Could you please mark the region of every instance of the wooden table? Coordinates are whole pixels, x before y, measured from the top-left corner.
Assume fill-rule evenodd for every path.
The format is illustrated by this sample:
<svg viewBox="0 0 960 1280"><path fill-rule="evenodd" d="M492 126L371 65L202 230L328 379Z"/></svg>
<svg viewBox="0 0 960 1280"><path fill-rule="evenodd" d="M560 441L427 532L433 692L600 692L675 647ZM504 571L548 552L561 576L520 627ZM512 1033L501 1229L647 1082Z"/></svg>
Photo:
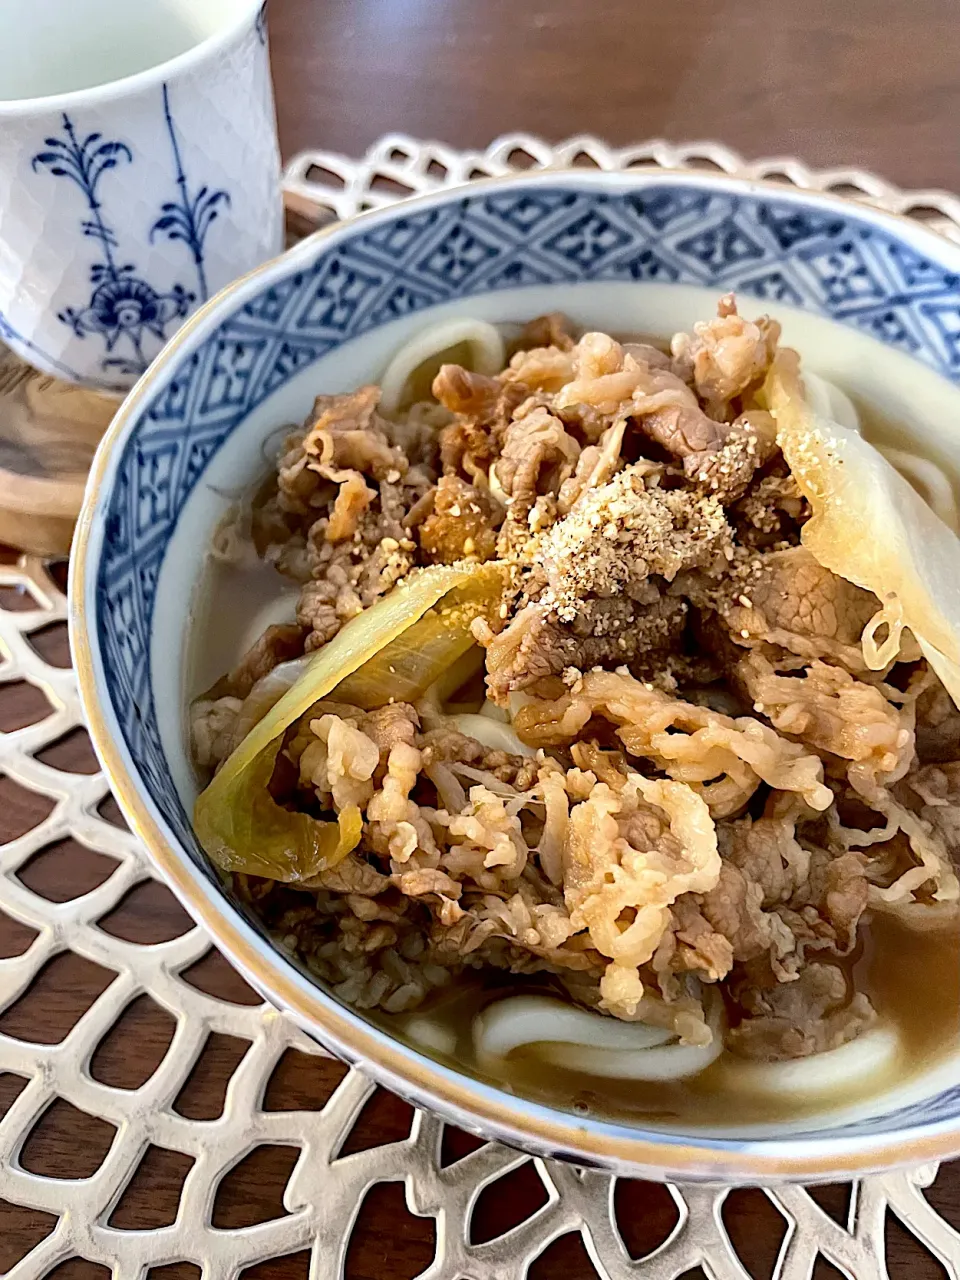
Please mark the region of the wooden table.
<svg viewBox="0 0 960 1280"><path fill-rule="evenodd" d="M286 156L313 145L357 155L385 131L398 131L478 148L503 131L525 129L555 140L585 131L620 145L658 135L676 141L719 138L747 155L794 154L816 165L849 164L870 167L903 185L960 188L960 4L946 0L583 0L272 0L270 19L282 147ZM395 1280L416 1275L432 1259L432 1222L407 1213L398 1183L371 1191L347 1260L350 1280ZM101 975L80 961L0 1018L0 1030L30 1040L57 1041L100 990ZM262 1148L225 1181L214 1220L226 1228L276 1216L293 1152ZM135 1005L125 1018L124 1037L101 1050L98 1077L121 1088L139 1083L162 1055L170 1033L165 1019ZM785 1225L760 1192L733 1193L724 1214L744 1261L756 1275L769 1275ZM158 1159L139 1172L112 1221L140 1230L172 1221L184 1172L176 1160ZM45 852L22 873L32 889L61 900L86 892L104 876L97 857L72 844ZM154 942L184 932L189 921L166 889L154 884L115 912L106 926L135 941ZM79 1178L89 1171L97 1141L64 1120L44 1125L32 1142L31 1168ZM645 1253L671 1229L674 1213L664 1190L635 1183L623 1192L621 1210L632 1252ZM310 1107L328 1096L343 1068L300 1056L287 1059L271 1085L271 1106ZM226 1081L238 1062L238 1043L217 1037L187 1087L182 1110L198 1118L219 1114ZM0 1202L0 1274L51 1229L53 1220ZM529 1168L483 1206L479 1227L484 1239L500 1233L532 1207L536 1181ZM564 1237L543 1254L532 1272L542 1280L578 1280L595 1274L577 1237ZM893 1224L888 1231L890 1269L894 1276L936 1277L940 1267ZM409 1107L382 1093L361 1121L370 1138L399 1137L409 1125ZM214 994L242 1002L258 999L218 956L205 962L195 981ZM960 1167L947 1168L929 1194L938 1209L960 1227ZM22 796L0 803L0 841L35 824L38 815ZM30 691L23 686L0 699L0 730L31 722ZM305 1254L246 1271L260 1280L291 1280L308 1275ZM102 1269L78 1259L57 1269L60 1280L106 1275ZM24 946L12 922L0 920L0 955L17 954ZM61 765L73 769L90 769L83 744L66 744ZM839 1213L846 1193L836 1187L816 1193L826 1207ZM161 1269L164 1280L196 1278L197 1268L184 1264ZM15 1078L0 1076L0 1114L18 1090ZM46 641L65 659L63 632Z"/></svg>

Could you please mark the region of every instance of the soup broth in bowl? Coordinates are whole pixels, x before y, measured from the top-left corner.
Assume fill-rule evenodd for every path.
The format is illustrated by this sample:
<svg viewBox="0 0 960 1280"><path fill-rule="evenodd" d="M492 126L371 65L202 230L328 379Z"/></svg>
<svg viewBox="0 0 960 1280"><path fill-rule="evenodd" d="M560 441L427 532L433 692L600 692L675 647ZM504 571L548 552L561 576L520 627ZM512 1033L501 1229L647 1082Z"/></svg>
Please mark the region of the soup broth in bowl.
<svg viewBox="0 0 960 1280"><path fill-rule="evenodd" d="M153 590L150 723L175 800L163 815L190 853L175 860L225 945L254 981L337 1049L448 1116L538 1149L670 1173L719 1167L761 1177L870 1164L954 1077L958 1026L957 888L951 824L955 659L950 563L958 555L947 417L958 401L948 377L838 321L821 299L761 300L741 268L704 284L636 282L664 193L630 177L611 205L605 179L477 192L475 240L516 196L567 226L583 215L645 220L647 246L600 253L607 265L554 283L450 283L447 299L399 319L372 300L352 330L337 302L363 275L348 237L294 250L282 282L239 290L213 348L198 329L194 355L130 413L149 431L167 413L201 413L189 369L252 361L262 391L270 358L249 354L290 289L283 325L311 324L318 353L229 426L211 427L208 457L177 472L174 527ZM385 213L355 225L366 254L468 211L439 197L422 220ZM537 226L501 249L529 264L559 253L559 231ZM782 198L722 194L768 231ZM168 609L191 583L190 617L175 625Z"/></svg>

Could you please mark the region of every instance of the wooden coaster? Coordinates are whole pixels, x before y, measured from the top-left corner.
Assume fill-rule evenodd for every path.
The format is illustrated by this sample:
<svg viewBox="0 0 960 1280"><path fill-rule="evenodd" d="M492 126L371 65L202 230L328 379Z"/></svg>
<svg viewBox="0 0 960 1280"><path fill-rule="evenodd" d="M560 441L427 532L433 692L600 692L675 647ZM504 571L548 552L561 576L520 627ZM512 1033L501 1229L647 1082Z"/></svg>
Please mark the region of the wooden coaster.
<svg viewBox="0 0 960 1280"><path fill-rule="evenodd" d="M119 404L119 399L72 386L33 369L0 343L0 541L35 554L52 555L68 553L75 522L80 509L86 477L97 446Z"/></svg>

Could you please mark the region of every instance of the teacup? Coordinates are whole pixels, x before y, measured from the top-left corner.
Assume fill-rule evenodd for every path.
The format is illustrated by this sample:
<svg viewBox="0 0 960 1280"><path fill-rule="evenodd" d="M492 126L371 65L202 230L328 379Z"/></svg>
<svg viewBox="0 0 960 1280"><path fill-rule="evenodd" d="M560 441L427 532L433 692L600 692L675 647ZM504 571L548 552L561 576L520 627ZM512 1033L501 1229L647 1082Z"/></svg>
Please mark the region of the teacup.
<svg viewBox="0 0 960 1280"><path fill-rule="evenodd" d="M128 389L187 316L229 282L281 251L283 231L280 172L263 0L0 0L0 338L33 365L66 380L109 391Z"/></svg>

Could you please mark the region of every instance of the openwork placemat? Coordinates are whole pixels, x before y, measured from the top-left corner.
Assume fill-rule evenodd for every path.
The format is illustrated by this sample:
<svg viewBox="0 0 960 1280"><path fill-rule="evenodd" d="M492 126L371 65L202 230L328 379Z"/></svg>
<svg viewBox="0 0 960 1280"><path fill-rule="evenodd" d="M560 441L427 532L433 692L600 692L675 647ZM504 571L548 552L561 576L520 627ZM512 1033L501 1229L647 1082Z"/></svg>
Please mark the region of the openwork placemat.
<svg viewBox="0 0 960 1280"><path fill-rule="evenodd" d="M603 1280L669 1280L699 1266L713 1280L746 1280L749 1274L728 1225L729 1188L671 1186L675 1224L661 1244L644 1254L627 1239L616 1180L485 1143L451 1162L444 1157L444 1125L418 1112L407 1136L351 1150L349 1138L374 1089L358 1072L350 1071L319 1110L277 1110L264 1105L268 1083L288 1048L319 1058L323 1053L269 1006L233 1004L206 994L182 976L209 952L210 942L196 927L171 940L144 945L104 930L103 920L153 874L138 842L101 813L110 791L101 773L70 773L56 766L56 745L83 728L73 672L55 663L41 638L66 618L66 603L47 567L35 559L0 567L0 686L32 685L49 705L31 723L0 736L0 804L6 804L3 781L45 798L48 815L0 849L0 909L26 938L19 953L0 960L0 1080L19 1077L21 1087L0 1121L0 1201L51 1216L50 1232L5 1273L9 1280L43 1277L67 1259L80 1257L128 1280L177 1261L198 1264L205 1280L224 1280L266 1260L309 1249L311 1278L335 1280L343 1274L362 1204L377 1183L403 1182L408 1211L434 1223L434 1257L419 1274L432 1280L521 1280L558 1238L579 1233L591 1265ZM384 138L360 162L323 152L297 157L286 182L292 206L310 220L338 217L414 192L534 165L701 167L777 179L805 188L850 190L885 208L919 215L960 242L960 201L941 192L903 193L867 174L846 170L818 174L789 159L751 164L714 143L677 148L658 142L616 152L587 137L553 147L526 135L510 135L482 153L465 153L399 136ZM938 1171L929 1166L864 1180L852 1188L846 1215L833 1216L803 1187L779 1187L762 1192L783 1227L776 1280L806 1280L822 1257L855 1280L886 1275L886 1238L892 1216L951 1276L960 1278L960 1237L925 1197ZM79 959L115 975L57 1043L46 1044L3 1030L5 1020L64 955ZM137 1089L108 1086L90 1070L96 1053L132 1003L146 996L175 1019L175 1030L159 1065ZM256 1147L292 1147L298 1153L283 1194L284 1217L228 1229L215 1224L214 1203L224 1180ZM96 1172L70 1181L25 1167L23 1150L52 1107L68 1104L114 1131ZM116 1226L116 1207L155 1147L190 1160L174 1222L154 1229L126 1230ZM60 902L31 889L23 870L42 852L69 838L110 860L114 869L96 887ZM174 1106L212 1033L240 1038L251 1045L230 1078L219 1118L191 1120ZM479 1238L470 1225L485 1191L524 1167L542 1185L538 1209L493 1238ZM378 1276L392 1280L390 1239L384 1239ZM645 1212L642 1194L632 1212Z"/></svg>

